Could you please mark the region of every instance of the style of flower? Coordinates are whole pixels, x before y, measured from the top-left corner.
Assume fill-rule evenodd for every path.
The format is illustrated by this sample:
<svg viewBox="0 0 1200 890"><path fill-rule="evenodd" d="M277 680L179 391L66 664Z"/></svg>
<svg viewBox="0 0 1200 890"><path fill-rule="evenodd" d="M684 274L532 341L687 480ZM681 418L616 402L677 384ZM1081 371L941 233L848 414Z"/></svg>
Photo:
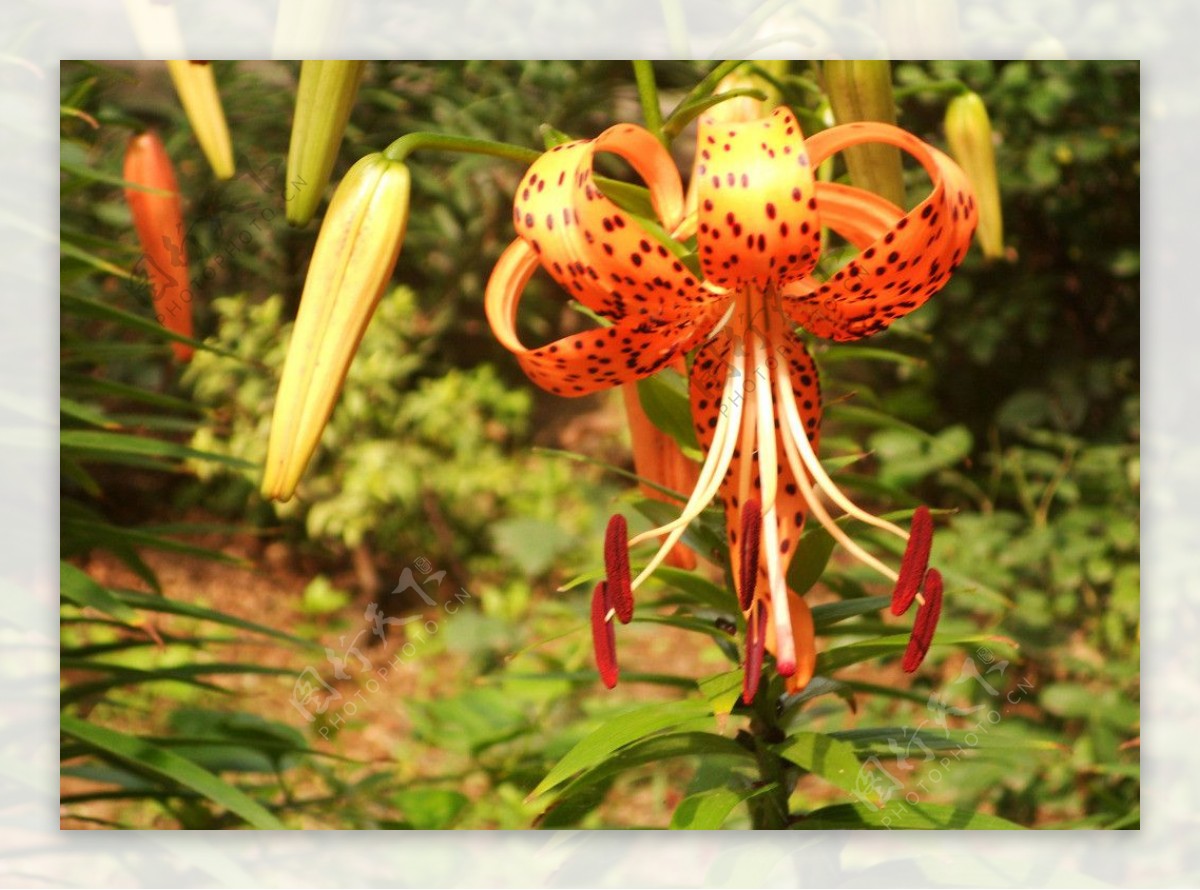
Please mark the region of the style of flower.
<svg viewBox="0 0 1200 890"><path fill-rule="evenodd" d="M817 459L821 406L817 369L795 327L834 341L851 341L881 331L925 302L944 285L969 248L978 213L966 175L949 157L891 124L859 123L837 126L804 140L795 115L783 106L761 120L735 124L702 117L698 127L694 214L686 214L681 178L668 152L648 130L632 125L616 125L595 138L556 145L531 166L517 189L513 215L518 237L502 254L487 285L486 310L493 331L534 383L559 396L581 396L649 376L689 354L691 415L706 459L679 518L628 540L623 519L610 524L605 546L607 576L593 591L593 634L602 680L611 687L618 678L612 620L629 621L633 592L651 576L699 513L718 496L725 506L733 576L747 627L744 701L756 695L764 651L771 652L790 689L802 688L812 676L816 658L812 617L804 600L788 589L784 578L810 512L844 549L897 585L892 610L901 614L915 599L921 606L903 666L914 671L928 649L941 603L942 577L927 567L932 526L927 508L917 510L910 533L859 508L838 489ZM929 195L909 212L870 192L814 178L815 167L838 151L865 142L885 142L908 152L925 168L933 184ZM523 346L515 330L520 297L538 266L607 325L535 348ZM643 222L613 202L598 188L592 163L597 152L611 152L626 161L647 184L657 221ZM820 493L846 514L907 541L899 573L859 546L832 520ZM814 277L824 226L842 236L860 252L826 281ZM662 537L660 549L634 578L628 567L628 547ZM694 236L699 275L684 243Z"/></svg>

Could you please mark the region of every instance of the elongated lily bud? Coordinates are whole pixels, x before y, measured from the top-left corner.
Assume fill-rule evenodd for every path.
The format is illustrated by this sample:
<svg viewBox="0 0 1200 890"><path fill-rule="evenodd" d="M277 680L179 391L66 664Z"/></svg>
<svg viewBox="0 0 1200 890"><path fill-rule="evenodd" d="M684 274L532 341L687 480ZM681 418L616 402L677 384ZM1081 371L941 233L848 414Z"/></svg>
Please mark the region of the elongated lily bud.
<svg viewBox="0 0 1200 890"><path fill-rule="evenodd" d="M234 160L228 128L210 63L184 60L168 60L166 64L185 112L207 159L218 179L230 179L234 174Z"/></svg>
<svg viewBox="0 0 1200 890"><path fill-rule="evenodd" d="M825 62L823 70L831 107L838 125L872 120L895 125L896 119L890 64L887 60L831 60ZM855 185L873 192L903 208L905 195L900 155L897 148L883 143L875 142L846 148L845 156L851 179Z"/></svg>
<svg viewBox="0 0 1200 890"><path fill-rule="evenodd" d="M366 156L353 165L335 191L318 235L283 371L273 415L262 492L265 497L287 501L291 497L325 427L362 336L394 269L404 237L409 212L410 176L407 166L377 153Z"/></svg>
<svg viewBox="0 0 1200 890"><path fill-rule="evenodd" d="M1002 213L991 123L986 108L981 98L973 92L967 92L954 98L948 105L945 120L945 130L951 154L964 170L975 191L979 209L979 220L975 237L985 256L991 260L1004 256Z"/></svg>
<svg viewBox="0 0 1200 890"><path fill-rule="evenodd" d="M146 273L150 283L153 304L158 321L170 331L189 338L193 337L192 296L188 279L188 261L184 240L184 230L178 185L172 165L160 138L151 132L132 137L127 147L124 160L123 176L126 181L155 191L126 188L125 195L142 248ZM193 349L188 343L172 342L173 353L180 362L192 358Z"/></svg>
<svg viewBox="0 0 1200 890"><path fill-rule="evenodd" d="M365 65L363 61L309 60L302 62L287 165L286 218L293 225L302 226L312 219L332 172Z"/></svg>

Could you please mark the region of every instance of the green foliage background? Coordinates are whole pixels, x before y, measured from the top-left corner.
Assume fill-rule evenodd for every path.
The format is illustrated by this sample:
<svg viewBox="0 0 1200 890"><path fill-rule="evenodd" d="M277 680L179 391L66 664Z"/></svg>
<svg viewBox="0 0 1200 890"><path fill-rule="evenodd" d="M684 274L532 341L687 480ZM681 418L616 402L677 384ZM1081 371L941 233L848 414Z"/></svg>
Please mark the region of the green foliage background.
<svg viewBox="0 0 1200 890"><path fill-rule="evenodd" d="M316 229L289 230L281 205L296 65L214 62L234 138L239 177L214 184L161 69L72 63L62 67L62 103L96 118L63 117L63 558L64 660L64 702L65 774L106 784L65 798L69 812L97 820L96 801L127 800L115 822L139 828L158 818L186 828L238 824L340 827L713 826L747 826L762 803L762 756L713 731L710 706L729 694L720 655L699 688L687 678L648 675L606 697L595 692L581 591L555 592L577 573L595 571L604 520L618 497L635 522L639 503L620 476L530 446L560 446L564 428L605 403L569 404L533 390L482 322L481 293L492 263L510 236L510 198L522 169L487 157L422 154L413 159L413 211L399 267L296 504L268 506L255 493L274 387ZM945 621L929 665L917 678L842 670L826 656L820 683L768 719L788 736L776 756L805 778L786 798L799 827L881 827L843 774L871 761L922 793L924 826L990 827L993 816L1041 828L1138 826L1139 426L1139 72L1136 62L903 62L894 64L900 124L939 146L946 98L963 83L983 95L997 133L1008 259L988 265L974 250L948 287L919 312L861 346L814 345L829 402L822 456L871 455L837 476L867 502L902 511L922 501L955 512L940 524L933 557L949 580ZM422 695L403 704L413 731L395 742L391 767L342 762L313 726L262 717L202 684L218 675L204 644L232 619L201 604L163 651L138 634L148 612L187 608L146 596L156 585L143 548L186 548L167 518L189 509L281 541L332 574L359 552L388 583L417 555L448 568L476 597L421 653ZM395 63L370 63L334 175L403 133L427 129L540 147L543 123L577 137L640 114L629 65L615 62ZM196 330L213 344L177 379L153 325L144 290L122 276L138 256L119 186L121 152L132 127L158 126L179 169L197 299ZM890 653L862 648L888 629L868 609L879 588L810 534L799 565L820 570L828 601L820 645L847 663ZM314 624L288 629L301 664L321 662L319 649L362 622L325 578L307 597ZM713 634L725 591L698 576L667 573L661 621ZM574 325L554 288L536 280L525 310L531 338L548 338ZM141 576L145 591L107 590L74 567L98 548L113 552ZM670 98L693 87L710 63L656 63L658 87ZM794 62L785 98L821 116L817 70ZM627 463L619 430L585 428L586 453L600 462ZM1002 719L934 781L949 740L961 741L995 710ZM286 702L291 678L258 681ZM245 680L259 668L245 662L221 669ZM648 620L633 631L651 639L657 626ZM559 646L524 648L565 634ZM463 671L448 680L438 659Z"/></svg>

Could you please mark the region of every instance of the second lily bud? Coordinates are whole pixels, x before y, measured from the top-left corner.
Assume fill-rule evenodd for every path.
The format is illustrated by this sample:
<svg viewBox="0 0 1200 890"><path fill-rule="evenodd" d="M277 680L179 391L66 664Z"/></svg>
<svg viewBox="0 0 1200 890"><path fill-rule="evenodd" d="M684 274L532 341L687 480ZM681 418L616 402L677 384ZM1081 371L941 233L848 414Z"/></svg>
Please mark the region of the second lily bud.
<svg viewBox="0 0 1200 890"><path fill-rule="evenodd" d="M334 193L318 236L282 374L273 415L262 492L265 497L286 501L291 498L329 419L362 336L395 267L404 237L409 212L410 176L407 166L377 153L360 159L348 172Z"/></svg>
<svg viewBox="0 0 1200 890"><path fill-rule="evenodd" d="M838 124L872 121L896 124L896 115L890 63L885 60L831 60L824 63L823 71L832 111ZM853 184L882 196L905 210L905 191L900 153L894 146L876 142L848 147L844 154Z"/></svg>
<svg viewBox="0 0 1200 890"><path fill-rule="evenodd" d="M206 157L218 179L230 179L234 174L234 161L229 131L214 76L211 63L206 61L168 60L166 64L185 112Z"/></svg>
<svg viewBox="0 0 1200 890"><path fill-rule="evenodd" d="M287 165L288 190L286 208L287 221L293 225L302 226L312 219L329 180L354 102L365 64L361 61L323 60L308 60L302 62Z"/></svg>
<svg viewBox="0 0 1200 890"><path fill-rule="evenodd" d="M979 219L976 238L985 256L990 260L1004 257L1002 213L991 123L983 100L975 92L967 92L955 97L948 105L945 120L945 130L951 153L963 169L975 190L979 207Z"/></svg>

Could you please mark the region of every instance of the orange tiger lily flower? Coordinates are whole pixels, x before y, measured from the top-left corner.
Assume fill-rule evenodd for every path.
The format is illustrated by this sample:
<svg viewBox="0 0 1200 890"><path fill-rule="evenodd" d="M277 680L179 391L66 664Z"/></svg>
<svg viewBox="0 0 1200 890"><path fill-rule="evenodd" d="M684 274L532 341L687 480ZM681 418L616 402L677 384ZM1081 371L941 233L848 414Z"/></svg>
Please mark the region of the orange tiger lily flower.
<svg viewBox="0 0 1200 890"><path fill-rule="evenodd" d="M910 533L859 508L836 487L817 459L821 401L816 367L795 327L841 342L874 334L921 305L943 286L969 247L977 216L974 196L962 171L948 156L899 128L879 122L833 127L805 140L793 112L782 106L766 118L739 124L702 118L697 132L696 213L686 215L681 179L668 153L649 131L633 125L616 125L595 138L557 145L532 164L517 190L513 215L518 237L502 254L487 285L486 310L493 330L533 382L553 393L577 397L647 377L695 349L690 366L691 411L705 459L687 503L675 521L620 542L625 548L660 537L661 547L635 577L612 567L622 565L611 524L605 548L608 577L594 592L593 634L606 685L617 682L613 618L627 620L631 594L652 575L699 513L718 496L725 506L734 581L747 625L745 702L756 694L764 651L771 652L790 689L802 688L813 674L816 656L811 614L803 599L788 590L784 578L810 512L846 550L896 584L897 612L921 602L920 634L903 666L914 670L930 641L941 599L940 575L926 581L930 533L927 510ZM867 142L885 142L913 155L933 181L929 195L908 213L879 196L849 186L814 181L814 167L841 150ZM534 348L523 346L515 328L520 296L540 265L572 296L611 324ZM645 180L665 240L607 198L595 184L593 159L597 151L619 155ZM842 511L908 541L900 573L863 550L831 519L820 492ZM861 252L826 282L814 277L823 226L836 230ZM695 235L701 278L684 263L682 242ZM939 593L929 606L919 590L929 582Z"/></svg>

